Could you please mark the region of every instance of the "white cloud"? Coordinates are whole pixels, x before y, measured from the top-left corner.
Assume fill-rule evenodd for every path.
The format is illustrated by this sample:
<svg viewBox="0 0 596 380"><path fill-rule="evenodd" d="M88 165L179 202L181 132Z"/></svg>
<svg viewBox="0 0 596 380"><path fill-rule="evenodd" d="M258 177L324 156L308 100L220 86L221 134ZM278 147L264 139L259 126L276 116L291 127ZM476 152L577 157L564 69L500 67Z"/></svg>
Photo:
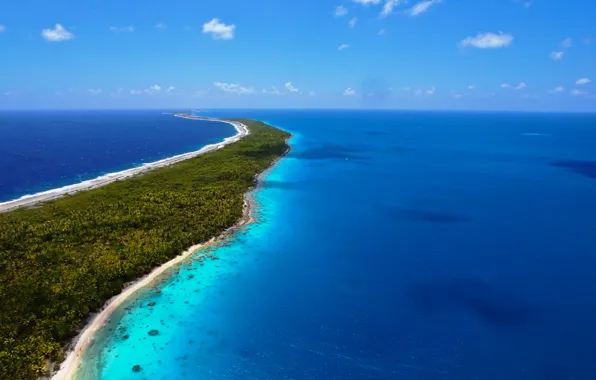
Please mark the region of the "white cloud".
<svg viewBox="0 0 596 380"><path fill-rule="evenodd" d="M299 89L294 87L291 83L292 82L289 82L285 83L285 85L286 89L290 92L299 92Z"/></svg>
<svg viewBox="0 0 596 380"><path fill-rule="evenodd" d="M441 2L441 0L425 0L414 5L409 11L410 15L412 16L416 16L425 12L432 6Z"/></svg>
<svg viewBox="0 0 596 380"><path fill-rule="evenodd" d="M404 87L400 88L401 91L410 91L411 89L411 87L409 86Z"/></svg>
<svg viewBox="0 0 596 380"><path fill-rule="evenodd" d="M393 12L394 7L400 4L401 0L385 0L385 3L382 10L380 14L380 17L385 17L389 15Z"/></svg>
<svg viewBox="0 0 596 380"><path fill-rule="evenodd" d="M97 89L90 88L90 89L86 90L93 95L98 95L102 93L102 90L101 89Z"/></svg>
<svg viewBox="0 0 596 380"><path fill-rule="evenodd" d="M170 86L166 89L166 93L172 93L175 89L175 87L171 86Z"/></svg>
<svg viewBox="0 0 596 380"><path fill-rule="evenodd" d="M469 90L474 90L475 88L475 86L474 85L470 85L466 88Z"/></svg>
<svg viewBox="0 0 596 380"><path fill-rule="evenodd" d="M563 58L564 54L563 50L558 52L552 52L550 53L550 57L554 60L561 60Z"/></svg>
<svg viewBox="0 0 596 380"><path fill-rule="evenodd" d="M584 85L589 83L592 81L588 78L581 78L576 81L576 85Z"/></svg>
<svg viewBox="0 0 596 380"><path fill-rule="evenodd" d="M347 88L343 93L344 96L352 96L356 95L356 91L355 90L351 88Z"/></svg>
<svg viewBox="0 0 596 380"><path fill-rule="evenodd" d="M549 92L555 93L559 93L564 92L564 87L560 86L555 87L552 91Z"/></svg>
<svg viewBox="0 0 596 380"><path fill-rule="evenodd" d="M130 26L122 27L112 26L108 29L111 31L115 33L126 32L132 32L134 31L134 27L132 25Z"/></svg>
<svg viewBox="0 0 596 380"><path fill-rule="evenodd" d="M588 93L587 92L576 89L572 89L570 92L571 94L576 96L580 95L584 95Z"/></svg>
<svg viewBox="0 0 596 380"><path fill-rule="evenodd" d="M339 5L341 6L336 6L334 13L334 16L337 17L342 17L348 14L348 11L346 7Z"/></svg>
<svg viewBox="0 0 596 380"><path fill-rule="evenodd" d="M452 96L453 98L458 99L462 98L464 96L462 95L457 93L453 93Z"/></svg>
<svg viewBox="0 0 596 380"><path fill-rule="evenodd" d="M309 94L309 96L316 96L316 93L314 91L310 91Z"/></svg>
<svg viewBox="0 0 596 380"><path fill-rule="evenodd" d="M490 32L483 33L479 33L474 37L469 36L458 44L463 47L467 47L470 46L478 48L499 48L509 46L512 42L514 38L511 34L505 34L501 32L498 34Z"/></svg>
<svg viewBox="0 0 596 380"><path fill-rule="evenodd" d="M379 4L381 0L353 0L353 2L365 5L374 4L374 5Z"/></svg>
<svg viewBox="0 0 596 380"><path fill-rule="evenodd" d="M515 85L514 90L521 90L526 88L527 86L525 82L521 82L516 86Z"/></svg>
<svg viewBox="0 0 596 380"><path fill-rule="evenodd" d="M155 84L143 90L131 90L128 92L132 95L149 94L154 94L160 92L162 89L162 87L156 84ZM119 92L121 92L121 89L119 89Z"/></svg>
<svg viewBox="0 0 596 380"><path fill-rule="evenodd" d="M567 38L560 43L560 47L565 48L570 48L572 46L572 42L573 42L571 38Z"/></svg>
<svg viewBox="0 0 596 380"><path fill-rule="evenodd" d="M6 26L5 26L1 24L0 25L0 33L4 32L6 30Z"/></svg>
<svg viewBox="0 0 596 380"><path fill-rule="evenodd" d="M67 30L60 24L56 24L54 29L42 29L41 36L45 39L51 42L59 42L69 40L75 38L75 35Z"/></svg>
<svg viewBox="0 0 596 380"><path fill-rule="evenodd" d="M167 25L165 23L161 22L160 22L155 25L156 30L157 29L161 29L162 30L167 28Z"/></svg>
<svg viewBox="0 0 596 380"><path fill-rule="evenodd" d="M235 25L227 25L219 21L219 19L215 18L208 22L203 25L203 33L210 33L213 39L229 40L234 38L234 34L236 27Z"/></svg>
<svg viewBox="0 0 596 380"><path fill-rule="evenodd" d="M432 88L428 89L425 91L427 95L433 95L435 92L435 87L430 87Z"/></svg>
<svg viewBox="0 0 596 380"><path fill-rule="evenodd" d="M225 92L239 94L237 95L242 95L253 94L255 89L251 88L244 87L238 84L231 84L219 82L215 82L214 85L218 88Z"/></svg>
<svg viewBox="0 0 596 380"><path fill-rule="evenodd" d="M507 89L511 88L511 85L508 83L504 83L499 86L503 89Z"/></svg>
<svg viewBox="0 0 596 380"><path fill-rule="evenodd" d="M274 86L271 86L271 90L263 89L262 92L267 95L274 95L278 96L283 94Z"/></svg>
<svg viewBox="0 0 596 380"><path fill-rule="evenodd" d="M359 18L355 17L351 19L348 23L350 27L350 28L354 28L358 20L358 19Z"/></svg>
<svg viewBox="0 0 596 380"><path fill-rule="evenodd" d="M345 49L350 47L350 45L348 44L341 44L338 48L339 51L341 51Z"/></svg>
<svg viewBox="0 0 596 380"><path fill-rule="evenodd" d="M381 28L383 29L379 30L378 35L384 35L386 33L386 29L385 28Z"/></svg>

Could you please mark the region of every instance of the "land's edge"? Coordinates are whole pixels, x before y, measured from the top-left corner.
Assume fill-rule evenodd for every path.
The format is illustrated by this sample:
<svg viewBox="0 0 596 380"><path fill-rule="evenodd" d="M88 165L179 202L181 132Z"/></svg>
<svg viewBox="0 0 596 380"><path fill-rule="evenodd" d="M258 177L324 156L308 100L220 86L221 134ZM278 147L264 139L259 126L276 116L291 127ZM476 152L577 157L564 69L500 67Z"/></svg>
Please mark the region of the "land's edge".
<svg viewBox="0 0 596 380"><path fill-rule="evenodd" d="M214 118L197 117L184 113L174 113L173 116L192 120L198 120L220 122L226 123L232 125L236 130L236 134L217 143L207 145L198 150L177 155L122 171L101 176L97 178L66 186L41 192L33 195L27 195L17 199L5 202L0 202L0 212L8 212L19 208L32 207L44 202L55 200L78 192L85 191L101 187L116 181L123 180L159 168L168 166L220 149L225 146L238 141L251 133L247 126L239 121Z"/></svg>
<svg viewBox="0 0 596 380"><path fill-rule="evenodd" d="M87 348L92 344L95 333L102 328L116 309L137 292L153 283L169 269L183 262L198 250L210 246L231 235L240 229L254 222L255 211L258 206L253 194L259 188L260 180L277 165L280 160L290 152L291 146L287 143L291 136L286 139L287 150L279 157L272 162L270 166L255 176L255 185L244 194L243 214L237 223L216 237L212 237L209 241L192 246L178 256L156 268L146 275L128 284L121 293L113 297L106 302L102 310L90 316L85 326L65 348L66 359L61 363L59 370L50 372L49 376L44 376L39 379L64 380L74 379L81 363L81 359ZM250 133L248 127L242 124L247 132ZM47 368L53 368L52 364Z"/></svg>

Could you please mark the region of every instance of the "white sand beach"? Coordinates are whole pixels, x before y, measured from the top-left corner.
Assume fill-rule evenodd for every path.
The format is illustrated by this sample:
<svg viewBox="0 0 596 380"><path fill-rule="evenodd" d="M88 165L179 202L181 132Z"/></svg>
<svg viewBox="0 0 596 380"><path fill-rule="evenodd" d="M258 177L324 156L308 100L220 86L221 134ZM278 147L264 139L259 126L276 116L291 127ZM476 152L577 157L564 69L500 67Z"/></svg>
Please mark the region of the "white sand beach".
<svg viewBox="0 0 596 380"><path fill-rule="evenodd" d="M220 119L192 116L188 114L174 114L174 116L194 120L201 120L223 122L233 125L237 132L234 136L225 139L219 143L207 145L199 150L178 155L119 172L106 174L97 178L31 195L26 195L17 199L0 203L0 212L5 212L24 207L30 207L40 203L57 199L67 195L86 190L97 188L119 180L123 180L139 174L163 167L201 155L219 149L240 139L249 134L248 128L240 122Z"/></svg>

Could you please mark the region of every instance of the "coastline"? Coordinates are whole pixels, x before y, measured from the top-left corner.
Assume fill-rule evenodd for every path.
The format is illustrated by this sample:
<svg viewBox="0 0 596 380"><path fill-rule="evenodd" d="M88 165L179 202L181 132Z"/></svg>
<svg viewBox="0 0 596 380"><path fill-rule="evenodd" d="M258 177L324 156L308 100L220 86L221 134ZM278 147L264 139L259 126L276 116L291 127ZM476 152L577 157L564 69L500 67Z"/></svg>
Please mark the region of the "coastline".
<svg viewBox="0 0 596 380"><path fill-rule="evenodd" d="M261 179L274 169L278 162L287 155L291 148L289 148L266 169L255 177L256 185L244 194L244 204L242 216L238 222L218 236L213 238L206 242L194 245L189 248L173 259L156 268L148 274L130 283L123 291L106 302L102 310L89 318L89 322L71 342L66 358L60 365L60 369L48 377L52 380L65 380L74 379L81 364L81 359L87 348L92 344L95 333L103 327L116 309L138 291L149 286L169 269L182 263L200 249L205 248L222 240L255 221L254 215L258 207L253 193L259 189Z"/></svg>
<svg viewBox="0 0 596 380"><path fill-rule="evenodd" d="M154 169L168 166L207 153L217 150L227 145L235 142L241 139L250 133L247 127L240 122L236 121L222 119L201 117L196 117L189 114L179 113L174 113L173 117L179 117L191 120L200 120L220 122L226 123L231 125L236 129L237 133L233 136L226 138L221 142L207 145L196 151L181 154L177 155L140 166L118 172L108 174L89 180L59 188L53 189L30 195L26 195L16 199L4 202L0 202L0 213L14 210L18 208L35 206L37 204L57 199L71 194L104 186L113 182L126 179L139 174L145 173Z"/></svg>

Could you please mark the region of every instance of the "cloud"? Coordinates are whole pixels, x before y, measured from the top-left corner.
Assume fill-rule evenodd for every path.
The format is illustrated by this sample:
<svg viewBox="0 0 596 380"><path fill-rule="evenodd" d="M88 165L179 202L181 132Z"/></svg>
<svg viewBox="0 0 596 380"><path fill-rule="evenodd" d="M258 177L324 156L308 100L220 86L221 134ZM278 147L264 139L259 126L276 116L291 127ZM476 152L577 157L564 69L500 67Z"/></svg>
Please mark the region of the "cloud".
<svg viewBox="0 0 596 380"><path fill-rule="evenodd" d="M509 46L512 42L514 38L511 34L505 34L501 32L498 34L490 32L483 33L479 33L474 37L469 36L458 44L463 47L467 47L470 46L478 48L499 48Z"/></svg>
<svg viewBox="0 0 596 380"><path fill-rule="evenodd" d="M132 95L149 94L154 94L160 92L162 89L162 87L156 84L155 84L143 90L131 90L128 92ZM119 89L120 93L121 89Z"/></svg>
<svg viewBox="0 0 596 380"><path fill-rule="evenodd" d="M514 90L521 90L526 88L527 86L525 82L521 82L516 86L515 85Z"/></svg>
<svg viewBox="0 0 596 380"><path fill-rule="evenodd" d="M5 26L1 24L0 25L0 33L4 32L6 30L6 26Z"/></svg>
<svg viewBox="0 0 596 380"><path fill-rule="evenodd" d="M425 12L432 6L441 2L441 0L428 0L417 3L409 10L410 15L412 16L416 16Z"/></svg>
<svg viewBox="0 0 596 380"><path fill-rule="evenodd" d="M134 30L133 26L131 25L132 26L122 27L112 26L108 29L111 31L115 33L126 32L133 32Z"/></svg>
<svg viewBox="0 0 596 380"><path fill-rule="evenodd" d="M219 21L219 19L215 18L208 22L203 25L203 33L210 33L213 39L229 40L234 38L234 34L236 27L235 25L227 25Z"/></svg>
<svg viewBox="0 0 596 380"><path fill-rule="evenodd" d="M102 90L101 89L97 89L90 88L90 89L86 90L93 95L98 95L102 93Z"/></svg>
<svg viewBox="0 0 596 380"><path fill-rule="evenodd" d="M289 82L285 83L285 85L286 89L290 92L299 92L299 89L294 87L291 83L292 82Z"/></svg>
<svg viewBox="0 0 596 380"><path fill-rule="evenodd" d="M356 95L356 91L355 90L351 88L347 88L343 93L344 96L352 96Z"/></svg>
<svg viewBox="0 0 596 380"><path fill-rule="evenodd" d="M158 29L162 30L167 28L167 25L165 23L161 22L160 22L155 25L156 30L157 29Z"/></svg>
<svg viewBox="0 0 596 380"><path fill-rule="evenodd" d="M576 85L584 85L589 83L592 81L588 78L581 78L576 81Z"/></svg>
<svg viewBox="0 0 596 380"><path fill-rule="evenodd" d="M581 95L586 95L587 93L587 92L579 90L580 89L572 89L570 92L571 94L576 96Z"/></svg>
<svg viewBox="0 0 596 380"><path fill-rule="evenodd" d="M166 89L166 93L170 93L174 91L175 89L175 87L171 86Z"/></svg>
<svg viewBox="0 0 596 380"><path fill-rule="evenodd" d="M309 96L316 96L316 93L314 91L310 91L309 94Z"/></svg>
<svg viewBox="0 0 596 380"><path fill-rule="evenodd" d="M350 28L354 28L358 20L358 19L359 18L355 17L351 19L348 23L350 27Z"/></svg>
<svg viewBox="0 0 596 380"><path fill-rule="evenodd" d="M560 86L555 87L553 90L549 91L552 93L559 93L564 92L564 87Z"/></svg>
<svg viewBox="0 0 596 380"><path fill-rule="evenodd" d="M558 52L552 52L550 53L550 57L554 60L561 60L563 58L564 54L563 50Z"/></svg>
<svg viewBox="0 0 596 380"><path fill-rule="evenodd" d="M380 3L382 1L380 0L353 0L353 2L365 5L369 5L371 4L375 5Z"/></svg>
<svg viewBox="0 0 596 380"><path fill-rule="evenodd" d="M427 95L433 95L435 92L435 87L430 87L432 88L428 89L425 91Z"/></svg>
<svg viewBox="0 0 596 380"><path fill-rule="evenodd" d="M278 96L283 94L274 86L271 86L271 90L263 89L262 92L267 95L274 95Z"/></svg>
<svg viewBox="0 0 596 380"><path fill-rule="evenodd" d="M511 88L511 85L508 83L503 83L499 86L503 89L507 89Z"/></svg>
<svg viewBox="0 0 596 380"><path fill-rule="evenodd" d="M567 38L560 43L560 47L565 48L570 48L572 45L572 40L571 38Z"/></svg>
<svg viewBox="0 0 596 380"><path fill-rule="evenodd" d="M466 88L469 90L474 90L475 88L475 86L474 85L470 85Z"/></svg>
<svg viewBox="0 0 596 380"><path fill-rule="evenodd" d="M376 34L380 35L384 35L386 33L386 29L384 28L383 28Z"/></svg>
<svg viewBox="0 0 596 380"><path fill-rule="evenodd" d="M230 93L241 95L253 94L254 93L254 89L241 86L240 84L231 84L219 82L215 82L214 85L218 88L225 92Z"/></svg>
<svg viewBox="0 0 596 380"><path fill-rule="evenodd" d="M338 48L339 51L341 51L350 47L350 45L348 44L341 44Z"/></svg>
<svg viewBox="0 0 596 380"><path fill-rule="evenodd" d="M75 35L67 30L60 24L56 24L54 29L42 29L41 36L48 41L53 42L59 42L69 40L75 38Z"/></svg>
<svg viewBox="0 0 596 380"><path fill-rule="evenodd" d="M393 12L394 7L400 4L401 0L386 0L382 10L380 14L380 17L385 17L389 15Z"/></svg>
<svg viewBox="0 0 596 380"><path fill-rule="evenodd" d="M339 5L341 6L336 6L334 13L334 16L337 17L342 17L348 14L348 11L346 7Z"/></svg>

